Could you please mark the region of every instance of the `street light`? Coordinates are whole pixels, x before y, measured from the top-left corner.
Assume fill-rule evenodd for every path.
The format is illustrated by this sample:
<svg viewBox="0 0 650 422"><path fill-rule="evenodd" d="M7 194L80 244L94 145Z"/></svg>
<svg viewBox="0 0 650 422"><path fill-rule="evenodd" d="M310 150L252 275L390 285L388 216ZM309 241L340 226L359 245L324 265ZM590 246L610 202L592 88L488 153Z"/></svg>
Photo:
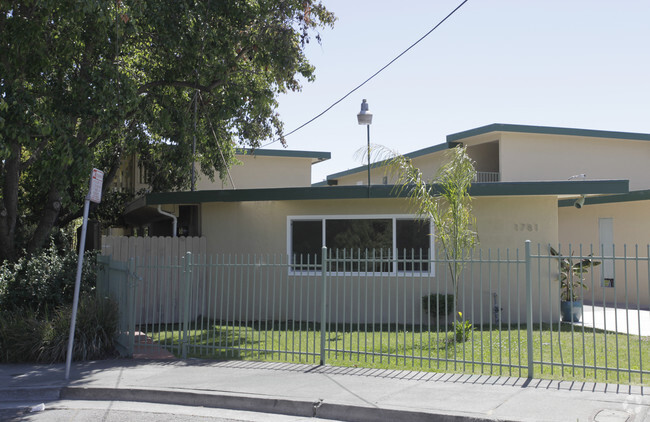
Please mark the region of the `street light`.
<svg viewBox="0 0 650 422"><path fill-rule="evenodd" d="M370 178L370 126L372 121L373 114L368 111L369 107L366 99L363 99L361 105L361 111L357 114L358 124L367 126L367 166L368 188L368 197L370 197L370 187L371 183Z"/></svg>

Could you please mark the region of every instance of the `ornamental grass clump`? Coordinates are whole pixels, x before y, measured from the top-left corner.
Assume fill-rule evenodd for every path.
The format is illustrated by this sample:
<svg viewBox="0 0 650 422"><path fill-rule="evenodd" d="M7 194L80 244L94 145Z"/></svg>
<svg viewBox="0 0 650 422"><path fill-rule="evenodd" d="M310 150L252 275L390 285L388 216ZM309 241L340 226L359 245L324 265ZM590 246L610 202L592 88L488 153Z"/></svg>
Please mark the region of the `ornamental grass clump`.
<svg viewBox="0 0 650 422"><path fill-rule="evenodd" d="M27 362L50 363L63 362L66 358L70 327L71 305L64 305L51 312L37 313L33 310L5 311L0 314L0 362ZM112 299L99 299L93 296L85 296L80 300L75 331L75 338L72 357L74 361L92 360L115 357L117 353L114 340L117 333L119 316L117 305Z"/></svg>

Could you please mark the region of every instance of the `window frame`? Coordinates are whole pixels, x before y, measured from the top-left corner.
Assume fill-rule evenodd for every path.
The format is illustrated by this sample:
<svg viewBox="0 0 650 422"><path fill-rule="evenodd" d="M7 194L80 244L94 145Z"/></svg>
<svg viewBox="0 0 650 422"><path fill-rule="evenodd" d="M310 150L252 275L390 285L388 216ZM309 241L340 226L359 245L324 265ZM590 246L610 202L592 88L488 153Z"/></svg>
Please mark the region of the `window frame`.
<svg viewBox="0 0 650 422"><path fill-rule="evenodd" d="M414 214L319 214L317 215L293 215L287 216L286 239L289 275L319 275L323 273L319 270L300 270L294 268L293 255L292 233L293 221L321 221L321 237L324 244L326 237L326 220L391 220L392 228L392 270L387 272L348 271L344 272L336 271L327 273L328 275L341 276L353 276L366 275L370 276L383 275L414 276L412 277L424 276L435 277L435 244L434 227L433 222L429 219L429 232L430 230L429 243L430 259L429 269L424 271L420 270L406 270L398 271L397 268L398 253L397 248L397 220L421 220L423 219ZM318 263L318 268L322 265Z"/></svg>

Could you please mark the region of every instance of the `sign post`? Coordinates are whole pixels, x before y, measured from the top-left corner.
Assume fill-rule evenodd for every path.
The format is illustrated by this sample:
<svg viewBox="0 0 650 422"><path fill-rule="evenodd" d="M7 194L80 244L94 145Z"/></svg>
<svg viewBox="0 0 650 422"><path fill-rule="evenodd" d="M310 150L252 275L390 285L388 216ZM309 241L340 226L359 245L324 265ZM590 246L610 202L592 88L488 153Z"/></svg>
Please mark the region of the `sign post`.
<svg viewBox="0 0 650 422"><path fill-rule="evenodd" d="M91 176L89 190L84 202L83 220L81 236L79 246L79 251L74 293L70 329L66 359L65 379L69 380L70 369L71 365L73 349L75 328L76 326L76 316L78 308L81 278L85 248L85 243L87 231L87 225L90 202L100 203L104 173L100 170L93 168Z"/></svg>

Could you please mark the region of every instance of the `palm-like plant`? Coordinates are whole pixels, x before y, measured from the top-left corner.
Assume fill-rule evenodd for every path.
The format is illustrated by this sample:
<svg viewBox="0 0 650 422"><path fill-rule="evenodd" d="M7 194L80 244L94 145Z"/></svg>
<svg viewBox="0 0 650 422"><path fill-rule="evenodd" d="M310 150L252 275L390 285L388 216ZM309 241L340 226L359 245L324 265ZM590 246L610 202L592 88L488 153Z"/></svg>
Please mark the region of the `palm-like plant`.
<svg viewBox="0 0 650 422"><path fill-rule="evenodd" d="M459 146L447 151L447 162L441 166L435 178L429 181L425 180L421 171L413 165L411 159L385 147L374 146L376 155L382 159L381 164L387 166L387 170L395 180L395 194L408 197L416 213L422 218L433 222L435 229L435 235L445 256L452 282L455 288L455 298L458 294L458 285L465 261L470 255L473 247L478 243L475 218L472 212L472 199L468 192L476 174L473 162L467 153L466 147Z"/></svg>
<svg viewBox="0 0 650 422"><path fill-rule="evenodd" d="M592 253L585 258L579 259L576 263L572 252L570 256L565 256L561 255L552 247L550 247L551 255L557 257L560 267L560 278L561 300L574 302L580 300L580 292L589 288L584 282L584 276L590 268L600 265L602 262L593 260Z"/></svg>

